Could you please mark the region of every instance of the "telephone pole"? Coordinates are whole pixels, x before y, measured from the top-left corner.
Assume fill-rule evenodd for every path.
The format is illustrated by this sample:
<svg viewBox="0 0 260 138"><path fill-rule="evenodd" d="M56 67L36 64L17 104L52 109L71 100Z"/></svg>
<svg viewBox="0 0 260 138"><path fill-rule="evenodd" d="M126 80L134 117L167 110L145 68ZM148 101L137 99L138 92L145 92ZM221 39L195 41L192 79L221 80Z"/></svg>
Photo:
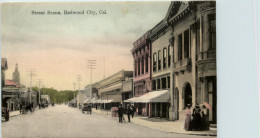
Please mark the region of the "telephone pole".
<svg viewBox="0 0 260 138"><path fill-rule="evenodd" d="M40 106L41 97L41 93L40 89L42 81L40 80L42 79L38 79L38 81L39 89L38 87L39 93L39 104Z"/></svg>
<svg viewBox="0 0 260 138"><path fill-rule="evenodd" d="M32 100L32 77L37 75L35 73L35 70L32 69L29 71L30 81L30 93L29 100L30 104Z"/></svg>
<svg viewBox="0 0 260 138"><path fill-rule="evenodd" d="M90 83L91 87L90 92L90 100L92 100L92 70L97 68L95 68L96 66L96 60L88 60L88 63L87 68L90 69L90 77L91 75L90 79Z"/></svg>
<svg viewBox="0 0 260 138"><path fill-rule="evenodd" d="M81 76L79 75L77 75L78 86L79 88L78 89L78 93L80 93L80 86ZM77 108L77 103L76 106ZM73 94L75 95L75 93ZM74 97L75 97L76 96L74 96ZM76 102L76 99L75 100Z"/></svg>

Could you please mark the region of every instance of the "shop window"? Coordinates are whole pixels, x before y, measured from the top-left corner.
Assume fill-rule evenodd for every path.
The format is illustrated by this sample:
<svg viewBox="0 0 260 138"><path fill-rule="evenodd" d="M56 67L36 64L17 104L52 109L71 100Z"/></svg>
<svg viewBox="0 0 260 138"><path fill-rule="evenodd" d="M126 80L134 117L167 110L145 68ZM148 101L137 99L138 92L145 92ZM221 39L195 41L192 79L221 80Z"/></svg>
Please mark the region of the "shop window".
<svg viewBox="0 0 260 138"><path fill-rule="evenodd" d="M153 71L156 71L157 65L157 54L155 52L153 55Z"/></svg>
<svg viewBox="0 0 260 138"><path fill-rule="evenodd" d="M189 34L189 29L185 31L184 32L184 59L187 58L191 57L189 55L190 51L189 44L190 39Z"/></svg>
<svg viewBox="0 0 260 138"><path fill-rule="evenodd" d="M168 67L172 66L171 65L171 46L168 46Z"/></svg>
<svg viewBox="0 0 260 138"><path fill-rule="evenodd" d="M179 35L178 36L178 61L182 60L182 34L181 34Z"/></svg>
<svg viewBox="0 0 260 138"><path fill-rule="evenodd" d="M160 60L161 51L159 49L158 54L158 70L161 70L161 58Z"/></svg>
<svg viewBox="0 0 260 138"><path fill-rule="evenodd" d="M167 58L167 49L165 47L163 50L163 68L166 68Z"/></svg>

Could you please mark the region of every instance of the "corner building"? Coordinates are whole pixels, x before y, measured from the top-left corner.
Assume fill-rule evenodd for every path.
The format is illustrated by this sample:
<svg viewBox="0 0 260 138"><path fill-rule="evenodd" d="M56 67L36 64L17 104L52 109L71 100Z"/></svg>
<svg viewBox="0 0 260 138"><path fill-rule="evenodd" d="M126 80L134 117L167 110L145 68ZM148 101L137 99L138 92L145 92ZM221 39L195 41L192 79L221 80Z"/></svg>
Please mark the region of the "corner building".
<svg viewBox="0 0 260 138"><path fill-rule="evenodd" d="M207 102L212 106L212 110L209 110L209 121L212 123L216 123L217 119L217 98L216 59L216 5L215 1L207 2L200 1L184 2L180 2L176 1L171 3L166 16L165 19L172 30L172 34L169 41L173 48L173 64L172 69L174 81L171 95L172 115L172 120L184 120L184 110L187 104L192 104L192 108L197 104L203 104L203 102Z"/></svg>

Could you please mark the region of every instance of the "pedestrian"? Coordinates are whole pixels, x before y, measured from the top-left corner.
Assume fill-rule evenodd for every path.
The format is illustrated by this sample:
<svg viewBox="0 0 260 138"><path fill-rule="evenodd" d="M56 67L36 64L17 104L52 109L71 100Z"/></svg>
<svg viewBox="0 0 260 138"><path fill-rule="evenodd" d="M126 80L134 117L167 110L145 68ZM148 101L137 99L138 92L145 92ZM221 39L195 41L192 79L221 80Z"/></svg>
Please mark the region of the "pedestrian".
<svg viewBox="0 0 260 138"><path fill-rule="evenodd" d="M184 128L187 132L188 131L190 130L191 118L191 109L190 111L191 105L189 104L188 103L185 111L185 119Z"/></svg>
<svg viewBox="0 0 260 138"><path fill-rule="evenodd" d="M127 106L126 110L128 118L128 122L130 122L130 115L132 115L132 110L130 109L130 105L128 103Z"/></svg>
<svg viewBox="0 0 260 138"><path fill-rule="evenodd" d="M205 105L203 105L202 110L201 114L202 112L202 129L205 130L209 130L209 124L208 115L208 111Z"/></svg>
<svg viewBox="0 0 260 138"><path fill-rule="evenodd" d="M202 129L201 120L201 113L200 115L201 110L199 106L199 104L196 104L195 108L193 110L192 117L193 115L192 125L192 129L196 130L197 131Z"/></svg>
<svg viewBox="0 0 260 138"><path fill-rule="evenodd" d="M119 123L122 123L123 112L123 108L122 105L119 105L119 107L117 111L119 116Z"/></svg>
<svg viewBox="0 0 260 138"><path fill-rule="evenodd" d="M132 119L134 116L135 110L136 110L134 106L132 104L130 108L132 111Z"/></svg>

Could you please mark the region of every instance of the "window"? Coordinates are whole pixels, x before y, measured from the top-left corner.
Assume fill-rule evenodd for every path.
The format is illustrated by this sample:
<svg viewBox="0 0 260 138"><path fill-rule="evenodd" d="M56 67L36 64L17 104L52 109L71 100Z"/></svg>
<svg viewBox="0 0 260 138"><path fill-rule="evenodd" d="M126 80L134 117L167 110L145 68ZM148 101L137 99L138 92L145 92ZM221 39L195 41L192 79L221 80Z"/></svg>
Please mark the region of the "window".
<svg viewBox="0 0 260 138"><path fill-rule="evenodd" d="M170 88L170 76L167 76L167 82L168 84L167 88Z"/></svg>
<svg viewBox="0 0 260 138"><path fill-rule="evenodd" d="M190 52L189 43L190 38L189 40L189 29L185 31L184 32L184 59L187 58L191 57L189 55Z"/></svg>
<svg viewBox="0 0 260 138"><path fill-rule="evenodd" d="M140 75L140 58L138 58L138 75Z"/></svg>
<svg viewBox="0 0 260 138"><path fill-rule="evenodd" d="M197 48L196 52L198 56L200 52L200 22L197 23L196 37L196 50Z"/></svg>
<svg viewBox="0 0 260 138"><path fill-rule="evenodd" d="M215 14L210 14L209 17L210 31L210 49L211 49L215 50L216 48L216 19Z"/></svg>
<svg viewBox="0 0 260 138"><path fill-rule="evenodd" d="M137 76L137 60L135 60L135 76Z"/></svg>
<svg viewBox="0 0 260 138"><path fill-rule="evenodd" d="M145 59L145 72L148 72L148 66L149 66L148 64L149 60L148 62L149 58L148 60L148 54L146 54Z"/></svg>
<svg viewBox="0 0 260 138"><path fill-rule="evenodd" d="M168 46L168 67L172 66L171 65L171 46Z"/></svg>
<svg viewBox="0 0 260 138"><path fill-rule="evenodd" d="M144 57L142 55L142 62L141 60L142 66L141 70L143 71L141 71L143 75L144 73Z"/></svg>
<svg viewBox="0 0 260 138"><path fill-rule="evenodd" d="M181 34L179 35L178 36L178 61L182 60L182 34Z"/></svg>
<svg viewBox="0 0 260 138"><path fill-rule="evenodd" d="M156 80L153 80L152 83L152 89L155 90L156 90Z"/></svg>
<svg viewBox="0 0 260 138"><path fill-rule="evenodd" d="M162 83L162 89L166 89L166 78L163 78L161 79Z"/></svg>
<svg viewBox="0 0 260 138"><path fill-rule="evenodd" d="M159 49L158 54L158 70L161 70L161 58L160 60L161 51Z"/></svg>
<svg viewBox="0 0 260 138"><path fill-rule="evenodd" d="M166 68L167 58L167 49L165 47L163 50L163 68Z"/></svg>
<svg viewBox="0 0 260 138"><path fill-rule="evenodd" d="M153 55L153 71L156 71L157 65L157 54L155 52Z"/></svg>
<svg viewBox="0 0 260 138"><path fill-rule="evenodd" d="M161 83L160 79L157 79L157 89L161 89Z"/></svg>

